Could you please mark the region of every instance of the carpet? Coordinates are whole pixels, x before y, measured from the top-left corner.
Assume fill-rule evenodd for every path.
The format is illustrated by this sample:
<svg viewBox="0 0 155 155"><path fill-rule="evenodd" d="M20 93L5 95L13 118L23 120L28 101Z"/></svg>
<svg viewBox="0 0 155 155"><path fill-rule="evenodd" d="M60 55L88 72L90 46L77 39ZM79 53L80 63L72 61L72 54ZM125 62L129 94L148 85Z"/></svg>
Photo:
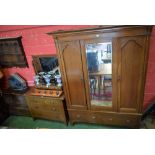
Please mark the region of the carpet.
<svg viewBox="0 0 155 155"><path fill-rule="evenodd" d="M54 129L124 129L124 127L113 126L105 125L92 124L86 123L77 123L73 125L68 124L68 126L67 127L64 123L60 122L47 120L39 119L33 120L33 118L32 117L18 116L10 116L9 118L5 120L1 126L2 127L14 129L37 129L41 128Z"/></svg>

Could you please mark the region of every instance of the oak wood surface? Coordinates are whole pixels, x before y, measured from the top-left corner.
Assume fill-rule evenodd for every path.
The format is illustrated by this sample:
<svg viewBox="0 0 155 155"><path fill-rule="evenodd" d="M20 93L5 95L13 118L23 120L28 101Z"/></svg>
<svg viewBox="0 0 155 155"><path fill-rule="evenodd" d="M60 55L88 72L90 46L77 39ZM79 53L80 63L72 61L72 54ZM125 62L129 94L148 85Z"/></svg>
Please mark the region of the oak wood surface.
<svg viewBox="0 0 155 155"><path fill-rule="evenodd" d="M80 122L89 123L93 123L109 125L116 125L126 127L135 128L139 128L140 124L141 114L136 113L136 114L121 113L113 112L98 111L86 110L79 110L69 109L68 111L69 115L69 119L71 123L72 124Z"/></svg>
<svg viewBox="0 0 155 155"><path fill-rule="evenodd" d="M145 63L144 59L145 57L145 36L135 36L137 37L132 37L120 38L119 40L120 48L118 52L120 57L120 62L119 66L120 65L118 73L121 78L121 79L119 82L120 91L119 102L119 110L122 112L139 112L139 103L140 105L142 101L143 102L140 98L142 91L141 93L142 88L141 87L142 83L144 83L144 76L143 72L144 70L143 63Z"/></svg>
<svg viewBox="0 0 155 155"><path fill-rule="evenodd" d="M69 107L85 109L87 108L86 102L85 91L84 78L82 65L82 61L80 47L79 41L73 41L75 42L69 41L71 42L65 42L61 43L60 48L61 48L61 52L59 53L61 57L60 59L61 59L63 66L62 66L65 77L66 88L65 88L69 96L69 101L68 105Z"/></svg>
<svg viewBox="0 0 155 155"><path fill-rule="evenodd" d="M142 112L146 72L148 57L149 36L151 32L152 26L142 26L109 26L87 29L72 31L65 31L50 33L48 33L54 37L57 49L60 66L62 74L65 96L67 103L67 108L69 112L69 116L70 122L87 122L94 123L123 125L133 127L137 127L140 122L140 117ZM112 108L107 107L95 106L91 106L90 102L89 89L89 82L86 59L86 44L91 43L96 43L111 39L112 43L112 52L113 50L112 60ZM84 79L83 88L80 82L81 80L80 73ZM90 118L89 114L95 114L94 118ZM105 118L111 116L113 121ZM80 113L81 117L78 116L76 117L77 112ZM74 88L76 84L79 89ZM77 58L73 59L73 54ZM106 114L107 112L109 112L107 117ZM80 106L83 105L84 109ZM78 96L83 96L79 98ZM72 73L76 73L76 75ZM104 117L106 120L105 122Z"/></svg>
<svg viewBox="0 0 155 155"><path fill-rule="evenodd" d="M34 118L39 118L51 120L60 121L65 122L63 123L67 124L67 118L65 110L66 111L64 99L64 97L62 96L58 98L49 97L34 95L31 94L31 90L34 88L31 88L29 92L27 92L25 96L26 98L27 104L29 108L31 115Z"/></svg>

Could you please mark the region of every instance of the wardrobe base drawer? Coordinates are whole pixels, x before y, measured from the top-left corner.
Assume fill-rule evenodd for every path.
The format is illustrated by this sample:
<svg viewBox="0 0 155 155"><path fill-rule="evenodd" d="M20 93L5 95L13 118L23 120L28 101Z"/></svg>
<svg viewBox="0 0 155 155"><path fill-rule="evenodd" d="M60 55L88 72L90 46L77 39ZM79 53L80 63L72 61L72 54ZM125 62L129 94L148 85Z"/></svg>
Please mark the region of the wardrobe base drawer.
<svg viewBox="0 0 155 155"><path fill-rule="evenodd" d="M138 128L140 124L140 121L141 115L137 114L138 115L129 114L108 112L102 112L88 111L90 110L86 111L69 110L69 114L70 122L73 123L79 122L92 123L100 124L111 125L117 125L127 127L134 128Z"/></svg>

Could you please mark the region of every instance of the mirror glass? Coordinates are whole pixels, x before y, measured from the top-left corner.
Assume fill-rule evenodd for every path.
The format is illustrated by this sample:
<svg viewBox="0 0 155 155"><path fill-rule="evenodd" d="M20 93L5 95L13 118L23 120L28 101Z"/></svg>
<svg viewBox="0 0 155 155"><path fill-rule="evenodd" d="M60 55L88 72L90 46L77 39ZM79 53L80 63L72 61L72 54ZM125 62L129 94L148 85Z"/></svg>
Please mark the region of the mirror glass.
<svg viewBox="0 0 155 155"><path fill-rule="evenodd" d="M90 93L91 105L96 106L106 106L111 107L112 105L112 42L105 42L103 43L87 44L86 47L87 66L88 70L89 82L90 89L89 91Z"/></svg>
<svg viewBox="0 0 155 155"><path fill-rule="evenodd" d="M58 63L58 59L56 55L36 55L32 56L33 58L33 63L36 74L40 73L41 72L46 72L44 73L53 72L57 75L61 74L60 73L59 65Z"/></svg>
<svg viewBox="0 0 155 155"><path fill-rule="evenodd" d="M36 74L34 77L34 79L36 87L41 88L45 88L45 87L49 89L58 89L59 86L59 90L62 86L62 82L61 77L60 70L58 62L58 59L56 55L36 55L34 56L33 57L33 63Z"/></svg>
<svg viewBox="0 0 155 155"><path fill-rule="evenodd" d="M42 69L43 72L46 72L53 71L58 68L58 61L57 57L41 57L39 58Z"/></svg>

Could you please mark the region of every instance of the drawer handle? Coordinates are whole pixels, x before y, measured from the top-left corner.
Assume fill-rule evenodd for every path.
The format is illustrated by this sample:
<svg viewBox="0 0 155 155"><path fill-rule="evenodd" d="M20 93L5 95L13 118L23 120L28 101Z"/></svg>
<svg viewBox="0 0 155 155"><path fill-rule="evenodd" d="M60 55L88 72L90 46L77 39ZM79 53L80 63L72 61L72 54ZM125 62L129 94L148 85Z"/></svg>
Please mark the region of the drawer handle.
<svg viewBox="0 0 155 155"><path fill-rule="evenodd" d="M78 115L75 117L79 118L82 116Z"/></svg>
<svg viewBox="0 0 155 155"><path fill-rule="evenodd" d="M111 121L114 119L110 118L108 119Z"/></svg>
<svg viewBox="0 0 155 155"><path fill-rule="evenodd" d="M53 106L52 111L56 111L56 108L54 107Z"/></svg>
<svg viewBox="0 0 155 155"><path fill-rule="evenodd" d="M94 116L92 116L92 119L96 119L96 117Z"/></svg>
<svg viewBox="0 0 155 155"><path fill-rule="evenodd" d="M127 123L130 123L130 120L126 120Z"/></svg>

